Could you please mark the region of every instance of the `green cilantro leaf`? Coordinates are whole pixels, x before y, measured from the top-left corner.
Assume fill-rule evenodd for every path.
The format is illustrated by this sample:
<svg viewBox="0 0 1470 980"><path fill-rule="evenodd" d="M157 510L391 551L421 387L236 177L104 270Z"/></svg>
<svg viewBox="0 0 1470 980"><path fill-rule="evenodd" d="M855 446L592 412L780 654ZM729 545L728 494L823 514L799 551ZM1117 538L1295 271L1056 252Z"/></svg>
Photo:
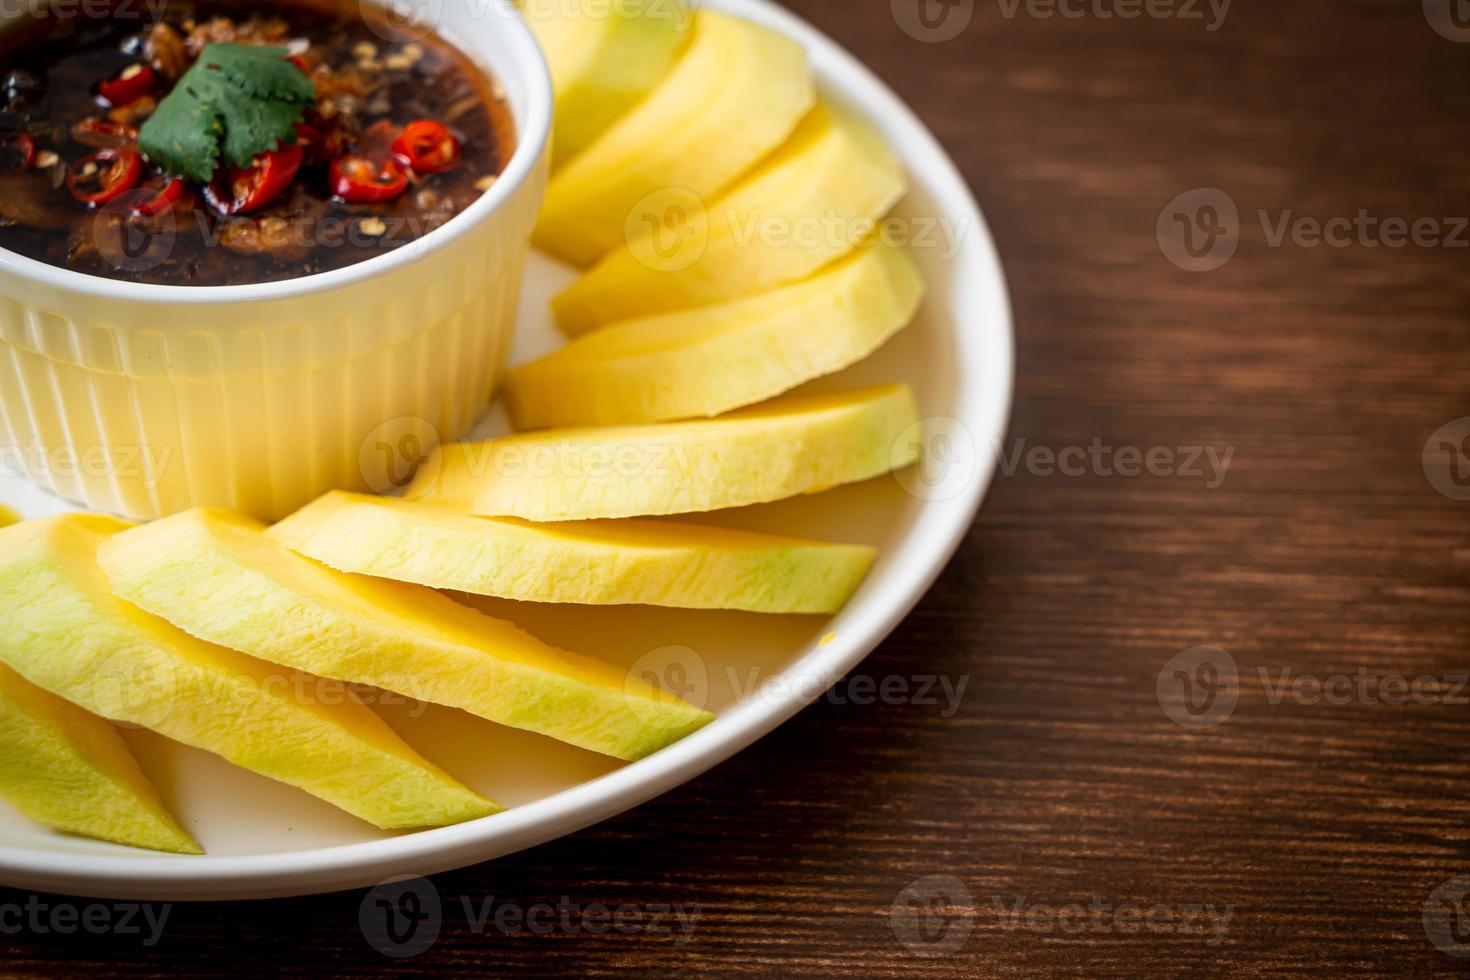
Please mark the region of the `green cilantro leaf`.
<svg viewBox="0 0 1470 980"><path fill-rule="evenodd" d="M139 132L139 145L149 158L171 174L203 182L209 181L217 164L223 127L219 111L214 107L195 98L186 97L182 84L160 103Z"/></svg>
<svg viewBox="0 0 1470 980"><path fill-rule="evenodd" d="M279 100L296 103L309 103L315 100L315 88L309 78L289 59L289 52L286 48L233 44L211 44L203 50L200 61L215 66L228 77L233 84L254 98Z"/></svg>
<svg viewBox="0 0 1470 980"><path fill-rule="evenodd" d="M228 163L246 167L263 151L276 149L280 143L294 143L296 139L294 126L302 117L302 106L296 103L250 98L238 92L224 92L218 107L224 121L224 132L221 147L223 159Z"/></svg>
<svg viewBox="0 0 1470 980"><path fill-rule="evenodd" d="M315 89L309 78L287 58L289 52L285 48L235 44L212 44L205 47L199 57L140 130L138 143L144 154L171 174L202 182L210 181L219 163L248 167L257 155L295 141L294 125L303 118L305 106L315 100Z"/></svg>

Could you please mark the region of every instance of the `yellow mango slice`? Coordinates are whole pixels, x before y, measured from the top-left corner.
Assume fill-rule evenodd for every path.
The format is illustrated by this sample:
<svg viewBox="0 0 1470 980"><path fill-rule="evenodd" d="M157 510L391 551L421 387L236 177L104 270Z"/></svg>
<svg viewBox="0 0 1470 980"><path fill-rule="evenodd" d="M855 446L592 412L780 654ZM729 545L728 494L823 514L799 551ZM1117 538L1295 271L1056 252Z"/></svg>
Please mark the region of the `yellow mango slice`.
<svg viewBox="0 0 1470 980"><path fill-rule="evenodd" d="M758 402L862 360L911 321L923 296L923 281L904 248L877 243L864 248L806 281L733 302L621 323L587 334L549 355L511 371L504 392L510 415L519 429L559 426L631 424L715 415Z"/></svg>
<svg viewBox="0 0 1470 980"><path fill-rule="evenodd" d="M711 714L609 665L547 646L511 624L493 619L422 586L346 574L315 563L263 535L264 526L247 517L212 508L185 512L112 537L101 548L99 559L116 593L198 637L276 663L347 682L369 684L418 699L457 707L488 719L627 760L639 759L708 723Z"/></svg>
<svg viewBox="0 0 1470 980"><path fill-rule="evenodd" d="M20 518L18 514L12 509L4 505L0 505L0 527L4 527L18 522Z"/></svg>
<svg viewBox="0 0 1470 980"><path fill-rule="evenodd" d="M805 278L873 237L880 221L907 191L905 169L877 134L848 113L821 105L804 119L789 141L728 192L706 204L692 203L676 215L684 220L683 227L655 227L610 252L552 302L561 329L574 336L609 323L735 299Z"/></svg>
<svg viewBox="0 0 1470 980"><path fill-rule="evenodd" d="M687 34L691 16L681 0L522 0L523 12L547 59L555 93L553 136L554 162L559 165L574 156L644 97L668 70Z"/></svg>
<svg viewBox="0 0 1470 980"><path fill-rule="evenodd" d="M166 809L116 729L109 722L29 683L8 667L0 666L0 797L29 820L55 829L136 847L187 854L202 854L202 849Z"/></svg>
<svg viewBox="0 0 1470 980"><path fill-rule="evenodd" d="M918 461L918 445L899 436L919 422L915 402L907 385L890 385L823 396L789 396L713 419L652 425L541 430L478 443L460 443L438 447L415 476L406 496L471 513L539 521L559 521L701 512L772 501L873 477Z"/></svg>
<svg viewBox="0 0 1470 980"><path fill-rule="evenodd" d="M599 521L538 525L511 518L478 517L406 501L337 491L326 495L267 530L267 536L285 546L336 569L439 588L525 601L598 605L629 604L778 613L833 613L841 608L865 576L875 556L874 549L696 525L644 520Z"/></svg>
<svg viewBox="0 0 1470 980"><path fill-rule="evenodd" d="M646 213L661 214L668 194L712 197L784 141L815 101L812 76L801 45L773 31L723 13L703 9L695 15L692 36L679 59L650 94L552 177L535 234L536 246L569 263L585 266L629 238L629 227L641 232Z"/></svg>
<svg viewBox="0 0 1470 980"><path fill-rule="evenodd" d="M473 793L410 748L369 707L252 658L196 639L114 595L97 560L98 547L131 524L96 515L68 515L0 529L0 616L7 628L0 632L0 660L36 685L101 716L149 728L185 744L211 751L239 766L305 790L383 829L450 824L500 811L501 807Z"/></svg>

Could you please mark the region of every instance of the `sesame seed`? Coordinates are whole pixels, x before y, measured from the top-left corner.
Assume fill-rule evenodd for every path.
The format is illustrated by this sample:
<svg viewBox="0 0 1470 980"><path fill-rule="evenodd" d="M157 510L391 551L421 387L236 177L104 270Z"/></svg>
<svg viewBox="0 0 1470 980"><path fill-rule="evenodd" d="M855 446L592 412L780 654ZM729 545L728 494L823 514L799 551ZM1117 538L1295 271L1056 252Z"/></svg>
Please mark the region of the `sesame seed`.
<svg viewBox="0 0 1470 980"><path fill-rule="evenodd" d="M59 157L55 152L49 151L43 151L37 154L34 164L37 169L45 169L55 165L59 162Z"/></svg>
<svg viewBox="0 0 1470 980"><path fill-rule="evenodd" d="M389 70L402 71L411 68L413 64L412 60L400 54L391 55L385 59L384 63Z"/></svg>
<svg viewBox="0 0 1470 980"><path fill-rule="evenodd" d="M477 191L485 192L491 189L498 180L497 175L488 175L477 180L473 186Z"/></svg>
<svg viewBox="0 0 1470 980"><path fill-rule="evenodd" d="M368 235L373 236L379 236L383 234L387 231L387 226L381 219L375 217L362 220L358 224L359 230Z"/></svg>
<svg viewBox="0 0 1470 980"><path fill-rule="evenodd" d="M121 73L120 78L124 80L133 78L142 72L144 66L136 63L129 66Z"/></svg>
<svg viewBox="0 0 1470 980"><path fill-rule="evenodd" d="M378 48L374 44L364 41L354 46L353 51L353 55L356 60L366 60L375 58L378 52Z"/></svg>

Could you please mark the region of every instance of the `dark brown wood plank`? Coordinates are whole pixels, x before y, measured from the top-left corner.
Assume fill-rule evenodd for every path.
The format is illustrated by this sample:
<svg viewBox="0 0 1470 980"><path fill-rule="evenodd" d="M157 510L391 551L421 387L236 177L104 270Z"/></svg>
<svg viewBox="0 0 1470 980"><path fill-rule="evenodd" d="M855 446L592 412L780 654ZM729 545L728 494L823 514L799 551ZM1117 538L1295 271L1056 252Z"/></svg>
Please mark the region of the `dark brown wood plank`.
<svg viewBox="0 0 1470 980"><path fill-rule="evenodd" d="M1422 915L1433 890L1470 869L1470 708L1444 701L1470 665L1470 505L1438 494L1421 470L1421 447L1441 424L1470 414L1470 232L1457 247L1273 244L1257 216L1436 218L1443 233L1470 210L1470 47L1437 36L1414 0L1318 0L1234 4L1219 31L1197 20L1039 17L983 0L956 40L930 45L904 35L885 0L795 0L790 5L863 57L935 128L976 190L1005 256L1018 318L1019 384L1010 448L1088 446L1234 449L1223 484L1192 476L1045 475L1024 465L996 485L965 547L922 605L860 670L872 678L933 674L968 680L961 706L818 704L729 763L635 812L543 848L436 878L447 909L441 940L422 956L397 963L370 949L358 929L358 894L268 903L175 907L157 946L120 936L0 935L5 971L20 974L259 973L589 975L1172 975L1202 973L1455 973L1465 966L1427 939ZM676 905L700 912L693 931L473 933L459 904L460 902ZM1241 213L1238 252L1214 272L1186 273L1165 258L1154 229L1166 202L1200 186L1226 190ZM1240 669L1239 705L1221 726L1196 730L1171 722L1156 697L1156 675L1175 653L1203 643L1227 648ZM951 874L970 895L969 934L950 953L922 958L897 938L893 902L911 882ZM1429 676L1444 684L1427 704L1318 703L1271 695L1283 667L1298 675ZM1189 905L1230 912L1223 936L1177 921ZM1157 907L1155 926L1128 931L1111 918L1126 903ZM1071 902L1087 908L1085 932L1044 931Z"/></svg>

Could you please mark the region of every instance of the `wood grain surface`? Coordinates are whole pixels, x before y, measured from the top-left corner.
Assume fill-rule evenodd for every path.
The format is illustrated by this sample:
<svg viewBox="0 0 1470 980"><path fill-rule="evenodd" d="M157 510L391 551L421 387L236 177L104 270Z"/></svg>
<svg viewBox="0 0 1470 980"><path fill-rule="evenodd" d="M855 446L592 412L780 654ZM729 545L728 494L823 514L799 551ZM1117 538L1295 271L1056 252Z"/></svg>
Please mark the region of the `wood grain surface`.
<svg viewBox="0 0 1470 980"><path fill-rule="evenodd" d="M1066 17L1041 0L954 2L964 30L942 43L905 34L906 0L791 0L791 6L866 60L940 136L978 194L1006 263L1016 310L1020 377L1006 466L966 544L929 596L859 671L876 680L934 675L966 686L958 704L820 702L736 758L678 790L597 828L509 858L434 878L445 909L438 943L418 957L394 961L370 947L358 925L361 893L266 903L175 906L156 946L139 937L0 933L0 970L19 975L221 974L1042 976L1461 972L1459 902L1470 876L1470 693L1456 680L1470 671L1470 501L1452 499L1470 468L1466 429L1430 436L1470 412L1470 230L1470 46L1437 34L1417 0L1239 0L1219 23L1208 4L1071 1ZM486 900L524 910L543 903L572 909L553 929L472 927ZM1213 271L1185 271L1175 233L1238 235L1235 254ZM1424 220L1416 242L1364 223L1319 244L1299 219L1357 218ZM1199 187L1222 190L1238 218L1185 198L1182 225L1165 206ZM1088 450L1079 476L1052 471L1046 460L1070 446ZM1184 463L1196 449L1231 455L1224 476ZM1154 471L1126 477L1127 448L1156 453ZM618 930L598 917L598 906L636 905Z"/></svg>

